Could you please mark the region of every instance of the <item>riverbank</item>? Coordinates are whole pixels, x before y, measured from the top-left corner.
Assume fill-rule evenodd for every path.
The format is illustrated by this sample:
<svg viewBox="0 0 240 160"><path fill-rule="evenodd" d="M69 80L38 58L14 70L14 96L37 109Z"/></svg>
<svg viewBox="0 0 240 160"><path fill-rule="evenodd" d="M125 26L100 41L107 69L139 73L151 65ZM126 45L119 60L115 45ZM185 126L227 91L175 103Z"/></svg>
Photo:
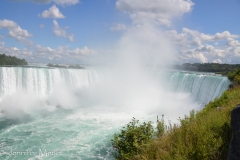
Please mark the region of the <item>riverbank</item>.
<svg viewBox="0 0 240 160"><path fill-rule="evenodd" d="M216 99L208 104L204 109L199 112L195 114L192 112L184 118L180 119L180 126L174 126L168 129L163 136L151 141L149 146L144 150L142 150L140 155L138 156L141 160L142 158L151 159L164 159L162 160L171 159L199 159L203 160L214 159L227 159L229 145L231 138L230 115L231 110L238 104L240 103L240 88L230 89L224 92L220 98Z"/></svg>
<svg viewBox="0 0 240 160"><path fill-rule="evenodd" d="M121 134L115 134L115 138L112 142L114 147L119 154L115 154L116 159L150 159L171 160L176 159L180 160L197 159L205 160L212 159L227 159L229 145L231 138L230 115L231 110L238 104L240 103L240 86L234 86L223 93L221 97L216 99L205 106L206 107L197 113L191 111L189 115L179 119L180 123L179 125L168 125L167 122L160 121L160 130L163 123L164 134L159 134L156 137L156 133L159 133L159 128L155 133L151 134L152 138L142 139L145 143L141 143L141 138L133 138L134 136L138 137L141 133L152 130L141 124L139 127L123 128ZM133 139L134 143L124 143L125 140Z"/></svg>

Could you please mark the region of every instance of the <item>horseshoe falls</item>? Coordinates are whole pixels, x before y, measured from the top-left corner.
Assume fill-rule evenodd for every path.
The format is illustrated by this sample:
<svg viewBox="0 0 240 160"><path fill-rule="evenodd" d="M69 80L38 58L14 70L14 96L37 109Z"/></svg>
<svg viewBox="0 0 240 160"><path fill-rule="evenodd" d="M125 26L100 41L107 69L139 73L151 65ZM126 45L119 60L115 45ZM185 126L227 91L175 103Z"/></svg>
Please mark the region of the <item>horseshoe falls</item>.
<svg viewBox="0 0 240 160"><path fill-rule="evenodd" d="M42 159L51 160L84 160L107 159L114 159L111 153L112 150L110 141L114 133L116 133L134 117L143 121L155 121L157 115L164 115L169 120L175 121L179 117L189 113L190 109L199 109L215 98L221 95L222 92L227 89L230 82L226 77L214 75L209 75L201 73L194 73L171 71L167 71L165 74L157 72L131 73L106 71L94 69L71 69L49 68L27 67L0 67L0 159L7 160L13 159L20 160L38 160Z"/></svg>
<svg viewBox="0 0 240 160"><path fill-rule="evenodd" d="M230 83L227 77L224 77L211 74L207 75L206 73L196 73L178 72L174 72L176 73L172 73L169 79L169 87L176 92L183 92L190 93L194 100L200 103L205 104L209 103L212 99L213 100L221 95L221 93L227 89Z"/></svg>

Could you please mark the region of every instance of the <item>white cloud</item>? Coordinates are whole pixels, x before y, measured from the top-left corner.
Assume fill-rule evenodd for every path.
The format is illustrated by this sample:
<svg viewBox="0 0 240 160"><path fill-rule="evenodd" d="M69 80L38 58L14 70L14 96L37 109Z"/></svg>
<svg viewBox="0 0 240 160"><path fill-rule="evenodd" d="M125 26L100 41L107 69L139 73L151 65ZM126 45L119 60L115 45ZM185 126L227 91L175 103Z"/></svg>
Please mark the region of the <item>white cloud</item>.
<svg viewBox="0 0 240 160"><path fill-rule="evenodd" d="M198 37L194 38L194 39L191 43L192 46L202 46L202 45L201 41L199 37Z"/></svg>
<svg viewBox="0 0 240 160"><path fill-rule="evenodd" d="M239 35L232 34L228 31L225 31L221 33L217 33L214 35L210 35L202 33L199 32L195 30L191 30L187 28L183 28L183 33L186 33L194 37L199 37L201 40L206 41L216 41L230 38L235 39L235 38L239 38Z"/></svg>
<svg viewBox="0 0 240 160"><path fill-rule="evenodd" d="M203 63L207 63L208 61L208 60L204 55L204 54L200 52L196 52L193 50L183 50L181 51L180 52L179 59L183 62L181 63L188 62L192 63L194 62Z"/></svg>
<svg viewBox="0 0 240 160"><path fill-rule="evenodd" d="M221 65L222 61L219 59L215 59L214 61L213 59L213 63L220 63Z"/></svg>
<svg viewBox="0 0 240 160"><path fill-rule="evenodd" d="M92 49L90 49L86 46L81 49L80 48L70 49L69 50L69 46L59 46L55 49L54 49L50 47L44 47L40 45L37 45L34 52L35 58L48 60L61 61L74 61L85 60L86 58L87 57L96 54L96 51Z"/></svg>
<svg viewBox="0 0 240 160"><path fill-rule="evenodd" d="M136 23L143 23L152 20L160 22L160 24L163 24L168 26L171 24L170 21L173 18L177 17L181 17L182 15L191 11L194 4L191 0L150 0L152 1L146 0L117 0L116 5L117 9L126 13L130 14L130 16L134 21Z"/></svg>
<svg viewBox="0 0 240 160"><path fill-rule="evenodd" d="M18 41L22 43L31 44L32 44L32 42L26 38L33 36L31 35L33 34L31 34L26 30L22 29L18 24L13 21L5 19L4 20L0 20L0 29L7 28L9 32L8 31L8 36L13 38Z"/></svg>
<svg viewBox="0 0 240 160"><path fill-rule="evenodd" d="M170 27L171 25L171 21L167 19L158 19L159 24L165 26Z"/></svg>
<svg viewBox="0 0 240 160"><path fill-rule="evenodd" d="M226 40L227 41L227 45L239 45L239 44L238 40L234 40L240 36L238 35L232 34L228 31L225 31L221 33L217 33L214 35L212 35L201 33L197 31L188 29L189 28L183 28L182 31L182 33L176 33L178 32L174 30L166 31L167 35L170 36L173 41L178 44L181 44L182 47L191 46L202 46L203 43L215 42L213 43L216 45L220 44L218 42ZM178 43L181 42L183 43Z"/></svg>
<svg viewBox="0 0 240 160"><path fill-rule="evenodd" d="M20 49L16 47L5 47L5 43L4 42L0 42L0 53L3 53L7 55L15 56L19 58L30 58L32 56L32 52L27 49L28 48Z"/></svg>
<svg viewBox="0 0 240 160"><path fill-rule="evenodd" d="M202 40L207 41L214 41L221 40L229 38L238 38L238 35L234 35L232 34L228 31L225 31L221 33L217 33L214 35L208 35L201 33L200 36Z"/></svg>
<svg viewBox="0 0 240 160"><path fill-rule="evenodd" d="M0 53L3 53L7 55L15 56L19 58L23 58L27 60L29 62L36 60L36 62L47 62L50 60L54 62L67 62L71 63L73 62L77 63L85 61L85 62L89 61L91 55L92 56L96 55L97 51L86 46L82 48L80 48L70 49L69 46L58 46L57 48L45 47L44 47L40 45L36 45L33 51L30 51L29 48L25 48L21 49L16 47L6 47L4 42L0 42Z"/></svg>
<svg viewBox="0 0 240 160"><path fill-rule="evenodd" d="M191 62L189 63L199 62L203 63L207 62L214 63L227 63L240 62L240 43L238 39L239 35L232 34L228 31L220 32L222 33L217 33L212 35L199 32L200 31L192 30L187 28L183 28L182 32L178 33L178 32L174 30L164 32L166 33L166 34L178 48L177 49L179 53L179 54L178 58L180 63Z"/></svg>
<svg viewBox="0 0 240 160"><path fill-rule="evenodd" d="M221 33L216 33L214 36L214 40L221 40L229 38L234 38L232 39L236 38L239 38L239 35L236 35L232 34L228 31L225 31Z"/></svg>
<svg viewBox="0 0 240 160"><path fill-rule="evenodd" d="M180 57L186 61L184 62L192 62L190 63L199 62L204 63L208 62L213 63L211 62L215 63L216 61L216 59L222 59L221 62L221 63L224 62L229 59L229 55L230 53L228 48L222 49L216 48L208 44L204 45L206 46L202 46L194 49L187 49L180 51Z"/></svg>
<svg viewBox="0 0 240 160"><path fill-rule="evenodd" d="M237 48L230 48L231 52L233 52L235 57L237 58L233 58L231 59L236 61L237 59L239 64L240 63L238 58L240 58L240 47L235 47Z"/></svg>
<svg viewBox="0 0 240 160"><path fill-rule="evenodd" d="M68 38L70 42L74 42L74 34L70 34L69 36L68 34Z"/></svg>
<svg viewBox="0 0 240 160"><path fill-rule="evenodd" d="M119 23L115 23L111 28L110 26L110 30L113 31L118 31L125 30L128 28L124 25L126 24Z"/></svg>
<svg viewBox="0 0 240 160"><path fill-rule="evenodd" d="M53 28L53 32L55 36L58 36L66 38L66 33L67 35L66 31L59 26L57 21L55 20L53 20L54 27Z"/></svg>
<svg viewBox="0 0 240 160"><path fill-rule="evenodd" d="M229 46L236 47L240 47L240 42L237 40L231 39L233 38L228 38L227 41L226 45L227 44Z"/></svg>
<svg viewBox="0 0 240 160"><path fill-rule="evenodd" d="M75 48L77 49L71 50L69 52L70 54L77 55L91 55L96 53L96 51L92 49L90 49L86 46L84 46L83 49Z"/></svg>
<svg viewBox="0 0 240 160"><path fill-rule="evenodd" d="M50 9L49 7L49 10L42 11L44 12L41 14L41 17L46 18L65 18L65 17L54 4Z"/></svg>
<svg viewBox="0 0 240 160"><path fill-rule="evenodd" d="M0 35L0 38L3 39L5 37L2 35Z"/></svg>
<svg viewBox="0 0 240 160"><path fill-rule="evenodd" d="M203 53L209 57L211 57L211 61L210 62L217 57L218 58L222 58L226 56L227 52L226 53L227 49L228 48L224 49L217 48L211 45L207 44L204 46L200 47L194 50L197 52L199 52Z"/></svg>
<svg viewBox="0 0 240 160"><path fill-rule="evenodd" d="M209 35L202 33L199 32L195 30L191 30L187 28L183 28L183 33L185 33L191 35L193 37L198 37L201 39L199 40L208 41L213 41L214 40L214 36L213 35Z"/></svg>
<svg viewBox="0 0 240 160"><path fill-rule="evenodd" d="M80 2L79 0L20 0L20 1L24 1L32 2L39 3L45 3L45 4L53 2L54 3L59 4L57 5L62 5L62 6L66 5L71 6L69 5L74 5ZM19 1L17 0L14 1Z"/></svg>
<svg viewBox="0 0 240 160"><path fill-rule="evenodd" d="M166 36L169 37L172 42L173 43L179 47L185 47L190 44L190 41L188 35L184 33L177 33L177 31L175 30L169 30L171 31L166 31Z"/></svg>
<svg viewBox="0 0 240 160"><path fill-rule="evenodd" d="M194 37L196 37L200 35L201 34L197 31L186 28L183 28L182 31L183 33L187 33Z"/></svg>
<svg viewBox="0 0 240 160"><path fill-rule="evenodd" d="M61 28L56 20L53 20L53 26L54 24L53 28L53 32L55 36L67 38L70 42L74 42L74 34L67 34L67 32L62 28Z"/></svg>

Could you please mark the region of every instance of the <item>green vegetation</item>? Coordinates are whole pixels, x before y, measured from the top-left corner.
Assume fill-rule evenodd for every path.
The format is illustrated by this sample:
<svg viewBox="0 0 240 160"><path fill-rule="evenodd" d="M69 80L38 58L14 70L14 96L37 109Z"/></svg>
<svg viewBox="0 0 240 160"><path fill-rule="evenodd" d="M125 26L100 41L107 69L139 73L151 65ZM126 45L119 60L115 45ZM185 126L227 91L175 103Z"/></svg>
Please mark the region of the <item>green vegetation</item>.
<svg viewBox="0 0 240 160"><path fill-rule="evenodd" d="M230 88L238 87L240 84L240 70L238 69L236 69L235 72L231 72L226 75L228 75L228 79L233 83L230 85Z"/></svg>
<svg viewBox="0 0 240 160"><path fill-rule="evenodd" d="M138 141L143 135L138 133L150 133L153 129L152 125L147 126L146 124L151 124L151 122L140 125L136 127L135 119L125 128L123 128L119 134L115 134L112 143L113 147L115 150L114 155L116 159L143 159L176 160L222 160L227 159L229 145L231 138L230 113L233 108L238 104L240 104L240 71L236 70L235 72L229 73L228 77L234 84L231 88L224 92L221 97L216 99L205 106L205 108L197 113L191 111L189 115L179 119L180 124L165 124L163 120L157 123L157 128L154 134L147 134L145 139L142 141Z"/></svg>
<svg viewBox="0 0 240 160"><path fill-rule="evenodd" d="M232 72L236 70L234 69L240 69L240 64L226 64L210 63L196 63L192 64L188 63L185 63L181 65L175 65L174 67L175 69L184 70L194 71L205 72L211 72L218 73L222 74L227 75L228 72Z"/></svg>
<svg viewBox="0 0 240 160"><path fill-rule="evenodd" d="M123 128L119 134L114 134L114 139L111 140L113 148L114 148L114 153L113 153L116 159L124 160L125 159L140 159L144 158L142 155L143 151L147 150L154 143L154 139L159 138L163 136L166 129L163 118L160 122L157 118L157 126L155 131L151 121L147 123L145 122L142 124L138 124L139 120L137 120L133 117L132 121L127 124L126 129L124 126Z"/></svg>
<svg viewBox="0 0 240 160"><path fill-rule="evenodd" d="M67 68L80 69L85 69L85 68L79 65L71 65Z"/></svg>
<svg viewBox="0 0 240 160"><path fill-rule="evenodd" d="M134 118L133 118L131 122L128 124L127 125L125 130L125 127L122 129L120 134L116 134L115 133L114 138L112 141L113 148L115 149L114 156L119 159L127 159L139 154L141 150L141 149L149 147L146 145L149 145L149 141L153 138L153 133L154 133L152 124L150 123L152 122L145 123L138 125L138 123L139 121Z"/></svg>
<svg viewBox="0 0 240 160"><path fill-rule="evenodd" d="M28 64L25 59L20 59L14 56L8 56L4 54L0 54L0 65L28 65Z"/></svg>
<svg viewBox="0 0 240 160"><path fill-rule="evenodd" d="M64 65L54 64L48 63L50 64L47 64L48 67L61 68L67 68L80 69L85 69L85 68L79 65L72 65L68 66L68 67Z"/></svg>
<svg viewBox="0 0 240 160"><path fill-rule="evenodd" d="M48 63L47 66L49 67L62 68L66 68L68 67L64 65L54 64Z"/></svg>

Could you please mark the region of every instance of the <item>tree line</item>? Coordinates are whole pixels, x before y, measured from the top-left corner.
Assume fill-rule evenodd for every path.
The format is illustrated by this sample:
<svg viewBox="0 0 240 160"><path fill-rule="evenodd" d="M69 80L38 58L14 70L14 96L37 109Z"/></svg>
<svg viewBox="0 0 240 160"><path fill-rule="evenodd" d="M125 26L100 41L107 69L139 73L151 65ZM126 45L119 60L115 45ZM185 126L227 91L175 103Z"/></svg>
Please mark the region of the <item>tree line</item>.
<svg viewBox="0 0 240 160"><path fill-rule="evenodd" d="M70 65L68 66L64 65L54 64L48 63L47 65L48 67L61 68L65 68L78 69L85 69L85 67L78 65Z"/></svg>
<svg viewBox="0 0 240 160"><path fill-rule="evenodd" d="M0 65L28 65L28 64L25 59L20 59L14 56L8 56L4 54L0 54Z"/></svg>
<svg viewBox="0 0 240 160"><path fill-rule="evenodd" d="M193 71L206 72L222 73L226 73L235 71L236 69L240 69L240 64L226 64L210 63L192 63L194 64L189 63L185 63L181 65L174 65L174 69L185 70Z"/></svg>

